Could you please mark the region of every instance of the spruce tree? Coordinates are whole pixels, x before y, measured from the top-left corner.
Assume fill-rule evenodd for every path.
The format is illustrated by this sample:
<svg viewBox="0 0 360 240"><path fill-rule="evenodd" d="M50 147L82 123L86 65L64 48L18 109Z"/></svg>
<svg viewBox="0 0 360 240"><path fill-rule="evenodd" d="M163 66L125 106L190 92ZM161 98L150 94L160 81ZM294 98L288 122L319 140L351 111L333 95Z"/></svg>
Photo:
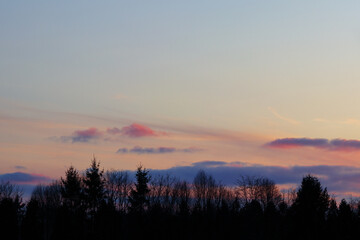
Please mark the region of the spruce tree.
<svg viewBox="0 0 360 240"><path fill-rule="evenodd" d="M306 215L306 217L311 218L317 218L322 219L321 220L325 218L325 213L329 207L330 199L327 189L322 187L320 181L315 177L310 175L306 175L303 179L300 187L297 193L297 197L294 203L294 207L297 212L302 215Z"/></svg>
<svg viewBox="0 0 360 240"><path fill-rule="evenodd" d="M81 179L77 170L72 166L70 166L68 170L65 173L65 179L61 178L62 189L61 190L62 196L64 200L64 205L65 205L72 208L77 208L79 207L81 202L82 192Z"/></svg>
<svg viewBox="0 0 360 240"><path fill-rule="evenodd" d="M131 209L130 210L134 212L142 212L147 206L149 201L148 198L148 194L150 190L149 191L148 183L150 180L149 171L148 171L140 165L137 169L136 175L136 179L135 188L132 189L130 194L130 198L129 200L131 205Z"/></svg>
<svg viewBox="0 0 360 240"><path fill-rule="evenodd" d="M103 170L100 170L100 163L97 162L95 157L94 157L89 168L86 170L85 175L83 179L84 187L85 200L87 204L88 209L89 209L91 214L93 214L97 211L100 206L101 202L104 200L105 192L105 180L103 176Z"/></svg>
<svg viewBox="0 0 360 240"><path fill-rule="evenodd" d="M292 209L294 212L295 221L294 226L296 226L299 239L319 239L323 230L325 226L325 215L329 207L330 199L327 189L322 187L320 181L315 177L310 175L306 175L303 179L300 187L297 193L297 197L292 207Z"/></svg>

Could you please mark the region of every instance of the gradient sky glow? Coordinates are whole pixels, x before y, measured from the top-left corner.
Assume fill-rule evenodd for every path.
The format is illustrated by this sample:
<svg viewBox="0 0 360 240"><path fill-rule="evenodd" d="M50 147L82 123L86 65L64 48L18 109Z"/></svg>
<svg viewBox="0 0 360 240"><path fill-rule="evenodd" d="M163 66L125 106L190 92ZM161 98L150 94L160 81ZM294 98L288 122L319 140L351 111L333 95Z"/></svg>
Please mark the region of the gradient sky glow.
<svg viewBox="0 0 360 240"><path fill-rule="evenodd" d="M228 168L245 166L296 171L294 166L305 167L307 172L318 171L320 177L332 172L335 166L341 166L343 177L349 176L350 166L360 173L360 98L358 92L360 88L360 1L211 1L15 1L5 0L0 3L0 175L19 172L57 178L72 164L79 169L86 169L94 153L105 169L123 169L134 170L140 161L145 167L160 170L197 167L196 163L207 161L223 162ZM331 191L339 192L340 187L336 185ZM360 186L353 191L360 194ZM230 165L239 162L246 165Z"/></svg>

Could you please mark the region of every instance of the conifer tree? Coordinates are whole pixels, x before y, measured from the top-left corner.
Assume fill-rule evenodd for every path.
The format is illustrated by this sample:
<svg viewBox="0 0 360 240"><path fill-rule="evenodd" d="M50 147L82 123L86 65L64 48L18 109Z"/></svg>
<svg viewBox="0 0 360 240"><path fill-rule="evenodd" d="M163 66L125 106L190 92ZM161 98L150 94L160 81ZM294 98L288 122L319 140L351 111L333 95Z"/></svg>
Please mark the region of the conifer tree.
<svg viewBox="0 0 360 240"><path fill-rule="evenodd" d="M297 197L292 207L294 214L296 222L294 224L299 232L298 238L303 239L319 239L322 231L323 231L325 223L325 215L330 203L330 198L326 188L323 189L319 180L315 177L311 175L306 175L303 179L300 187L297 193Z"/></svg>
<svg viewBox="0 0 360 240"><path fill-rule="evenodd" d="M97 162L95 157L94 157L89 168L86 170L85 175L83 179L84 187L85 200L87 204L87 206L90 211L90 213L94 214L100 206L102 200L103 201L104 200L105 190L104 185L105 187L105 180L103 176L104 171L100 169L100 163Z"/></svg>
<svg viewBox="0 0 360 240"><path fill-rule="evenodd" d="M141 212L145 209L148 204L148 194L150 190L149 189L148 184L150 180L149 171L148 171L140 165L137 169L136 176L135 188L131 190L130 197L131 211L136 212Z"/></svg>
<svg viewBox="0 0 360 240"><path fill-rule="evenodd" d="M306 215L306 217L313 217L322 219L325 217L325 213L329 206L330 198L326 188L323 189L320 182L316 177L310 175L306 175L303 179L300 187L297 193L297 197L294 203L294 207L296 211L302 215Z"/></svg>
<svg viewBox="0 0 360 240"><path fill-rule="evenodd" d="M79 207L81 202L82 188L81 183L81 179L77 170L72 166L70 166L68 170L65 173L65 179L61 178L62 189L61 190L62 196L64 200L64 204L71 208Z"/></svg>

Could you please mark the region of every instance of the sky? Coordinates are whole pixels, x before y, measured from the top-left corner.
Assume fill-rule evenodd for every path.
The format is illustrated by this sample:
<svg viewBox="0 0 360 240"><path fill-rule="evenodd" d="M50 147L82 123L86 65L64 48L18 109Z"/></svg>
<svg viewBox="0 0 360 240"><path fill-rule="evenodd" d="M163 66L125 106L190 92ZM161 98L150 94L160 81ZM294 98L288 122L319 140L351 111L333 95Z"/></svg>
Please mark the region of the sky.
<svg viewBox="0 0 360 240"><path fill-rule="evenodd" d="M191 179L198 169L205 169L228 185L234 184L240 175L260 175L274 179L279 184L299 184L303 175L311 173L319 177L333 194L360 195L360 115L359 107L360 71L360 3L356 1L237 1L136 1L18 1L6 0L0 2L0 178L27 185L59 178L71 164L82 171L88 167L94 155L105 169L134 170L140 164L159 173L169 172L182 178Z"/></svg>

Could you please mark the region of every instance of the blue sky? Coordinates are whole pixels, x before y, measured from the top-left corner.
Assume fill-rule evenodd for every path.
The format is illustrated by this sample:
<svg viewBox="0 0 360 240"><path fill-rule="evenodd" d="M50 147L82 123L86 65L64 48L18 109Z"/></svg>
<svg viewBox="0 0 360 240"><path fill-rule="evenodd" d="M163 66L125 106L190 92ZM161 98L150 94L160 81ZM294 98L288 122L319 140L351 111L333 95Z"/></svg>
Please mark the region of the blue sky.
<svg viewBox="0 0 360 240"><path fill-rule="evenodd" d="M292 167L297 166L347 166L360 167L358 148L348 147L360 138L359 88L360 36L359 1L74 1L0 1L0 144L0 175L20 170L14 166L24 166L26 172L59 177L70 164L84 170L92 154L96 154L107 168L133 170L140 161L149 168L167 169L205 161L244 162L266 166ZM301 145L279 148L265 148L266 144L279 139L290 139L294 142L303 139L324 139L328 141L339 139L347 145L336 151ZM119 154L117 149L151 149L156 153L163 149L174 149L166 154ZM125 133L127 129L140 133L140 137ZM202 151L185 152L188 148ZM108 129L118 129L114 134ZM146 135L150 130L156 134ZM70 139L84 139L75 142Z"/></svg>

